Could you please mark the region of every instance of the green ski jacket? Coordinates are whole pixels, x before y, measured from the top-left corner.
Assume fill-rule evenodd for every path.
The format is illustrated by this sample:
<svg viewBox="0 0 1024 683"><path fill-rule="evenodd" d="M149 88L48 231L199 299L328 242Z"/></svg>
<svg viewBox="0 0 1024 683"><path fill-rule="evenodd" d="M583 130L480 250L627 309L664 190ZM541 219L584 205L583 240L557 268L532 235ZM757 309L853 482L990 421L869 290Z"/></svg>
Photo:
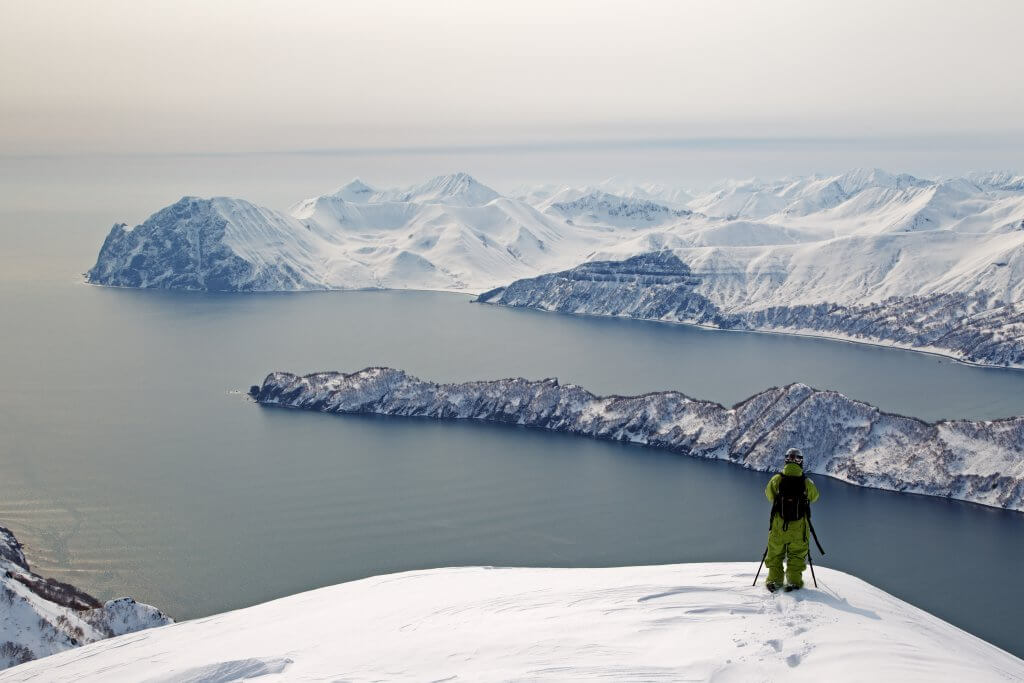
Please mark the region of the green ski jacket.
<svg viewBox="0 0 1024 683"><path fill-rule="evenodd" d="M768 483L765 490L765 494L770 503L774 503L779 491L779 487L781 476L783 474L790 476L800 476L803 472L802 468L795 463L786 463L781 474L777 474L772 477ZM811 479L805 478L805 488L808 500L811 504L819 498L819 492Z"/></svg>

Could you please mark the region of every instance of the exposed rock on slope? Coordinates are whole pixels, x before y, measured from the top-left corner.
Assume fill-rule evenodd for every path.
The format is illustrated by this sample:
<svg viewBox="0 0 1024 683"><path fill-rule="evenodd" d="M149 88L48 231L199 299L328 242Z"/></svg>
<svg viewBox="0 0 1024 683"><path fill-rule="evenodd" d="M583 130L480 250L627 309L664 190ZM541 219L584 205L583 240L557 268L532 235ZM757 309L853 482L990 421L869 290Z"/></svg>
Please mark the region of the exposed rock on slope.
<svg viewBox="0 0 1024 683"><path fill-rule="evenodd" d="M635 318L680 320L723 327L735 327L740 321L734 316L724 316L717 305L695 290L702 280L669 251L640 255L620 262L594 261L585 263L570 270L518 281L482 294L476 300L480 302L539 309L567 313L586 313L592 311L606 311L606 315L626 316Z"/></svg>
<svg viewBox="0 0 1024 683"><path fill-rule="evenodd" d="M863 486L960 499L1024 512L1024 417L992 421L944 421L933 424L885 412L832 391L819 391L800 383L766 390L730 408L670 391L631 397L598 397L573 384L563 385L554 379L536 381L513 379L447 384L429 383L390 368L370 368L351 374L328 372L300 376L274 371L250 391L259 403L334 413L362 413L503 422L664 448L696 457L723 459L761 472L779 467L786 448L794 446L804 449L807 470Z"/></svg>
<svg viewBox="0 0 1024 683"><path fill-rule="evenodd" d="M115 225L105 240L96 264L85 276L89 282L111 286L216 291L279 291L325 289L321 275L306 265L316 252L315 238L297 222L242 200L221 197L209 199L186 197L151 216L146 222L129 230L125 224ZM272 245L273 250L260 249L265 245Z"/></svg>
<svg viewBox="0 0 1024 683"><path fill-rule="evenodd" d="M0 647L0 668L8 667L107 638L172 623L171 619L154 608L125 597L101 603L93 597L69 584L42 578L30 570L19 542L8 529L0 527Z"/></svg>

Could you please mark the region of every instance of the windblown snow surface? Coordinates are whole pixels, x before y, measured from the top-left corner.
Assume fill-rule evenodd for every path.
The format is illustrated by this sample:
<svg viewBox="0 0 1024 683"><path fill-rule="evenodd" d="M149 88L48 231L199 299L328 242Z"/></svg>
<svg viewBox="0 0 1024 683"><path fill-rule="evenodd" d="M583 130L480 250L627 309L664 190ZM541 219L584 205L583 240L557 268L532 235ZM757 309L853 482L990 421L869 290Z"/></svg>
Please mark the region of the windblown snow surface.
<svg viewBox="0 0 1024 683"><path fill-rule="evenodd" d="M595 396L581 387L552 380L509 379L448 384L429 383L392 368L368 368L354 373L324 372L302 376L274 371L249 392L261 404L335 413L358 413L502 422L663 448L697 457L726 460L757 471L780 469L785 449L796 445L805 453L805 470L867 487L953 498L1024 512L1024 417L985 421L952 420L933 423L887 413L833 391L819 391L801 383L768 389L729 408L671 391L632 396Z"/></svg>
<svg viewBox="0 0 1024 683"><path fill-rule="evenodd" d="M450 568L386 575L324 588L244 609L97 643L1 673L0 681L206 681L220 683L242 680L447 681L569 680L860 681L1024 681L1024 661L845 573L818 567L819 588L774 595L751 585L755 563L711 563L598 569Z"/></svg>
<svg viewBox="0 0 1024 683"><path fill-rule="evenodd" d="M593 187L526 187L507 198L464 173L442 176L408 188L380 190L356 179L334 193L301 201L284 214L240 199L185 197L132 229L120 223L111 230L87 279L92 283L115 286L216 291L281 291L376 288L412 288L480 293L515 282L520 293L538 276L593 262L622 262L638 256L670 253L689 271L694 290L737 328L809 334L933 351L980 364L1024 366L1024 177L1005 172L932 180L861 169L844 174L768 181L729 181L700 194L656 185L633 186L612 182ZM608 281L596 287L574 286L572 312L699 323L667 305L637 311L666 292L641 286L610 292ZM491 290L489 302L561 311L570 309L558 292L535 292L527 297L504 296Z"/></svg>
<svg viewBox="0 0 1024 683"><path fill-rule="evenodd" d="M9 667L100 640L174 622L155 608L126 597L101 603L93 597L71 585L41 577L30 570L20 543L8 529L0 527L0 643L0 669Z"/></svg>

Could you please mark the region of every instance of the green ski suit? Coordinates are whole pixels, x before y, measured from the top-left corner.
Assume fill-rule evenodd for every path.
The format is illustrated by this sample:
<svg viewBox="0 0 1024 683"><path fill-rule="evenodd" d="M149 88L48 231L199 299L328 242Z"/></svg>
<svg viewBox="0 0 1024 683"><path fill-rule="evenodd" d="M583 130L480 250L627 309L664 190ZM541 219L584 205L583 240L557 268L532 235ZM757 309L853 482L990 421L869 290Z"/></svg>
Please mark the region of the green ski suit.
<svg viewBox="0 0 1024 683"><path fill-rule="evenodd" d="M809 547L808 536L808 521L804 518L789 522L787 528L783 529L783 520L779 514L774 514L772 518L765 564L769 571L765 582L778 585L782 583L783 575L783 561L786 559L785 584L799 587L803 585L802 575L806 567L806 559ZM765 489L765 495L773 505L778 494L781 475L776 473L771 479ZM805 479L805 488L808 500L811 504L819 498L819 491L810 479ZM787 463L781 473L790 476L800 476L803 472L801 466L794 463Z"/></svg>

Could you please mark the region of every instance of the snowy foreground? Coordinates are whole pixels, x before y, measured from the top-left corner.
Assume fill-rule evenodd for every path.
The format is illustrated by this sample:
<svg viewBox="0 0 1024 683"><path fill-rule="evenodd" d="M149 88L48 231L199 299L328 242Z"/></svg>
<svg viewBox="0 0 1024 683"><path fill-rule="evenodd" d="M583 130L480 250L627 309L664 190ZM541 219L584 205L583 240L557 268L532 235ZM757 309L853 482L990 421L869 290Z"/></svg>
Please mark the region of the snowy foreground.
<svg viewBox="0 0 1024 683"><path fill-rule="evenodd" d="M260 404L335 413L359 413L447 419L468 419L530 426L597 438L643 444L697 457L721 459L758 471L779 470L785 449L798 446L805 453L805 470L867 487L953 498L1024 512L1024 417L980 421L948 420L933 423L888 413L833 391L821 391L799 383L767 389L729 408L671 391L632 396L596 396L578 385L558 383L557 379L529 380L520 378L445 384L421 380L395 368L369 368L353 373L323 372L300 376L285 372L273 372L249 392Z"/></svg>
<svg viewBox="0 0 1024 683"><path fill-rule="evenodd" d="M234 681L243 679L381 681L602 680L829 681L1024 681L1023 661L848 574L818 567L819 588L774 595L751 585L755 563L715 563L600 569L449 568L381 576L320 589L244 609L108 640L2 672L0 681Z"/></svg>
<svg viewBox="0 0 1024 683"><path fill-rule="evenodd" d="M107 638L172 623L171 619L155 608L126 597L101 603L93 597L71 585L42 577L31 571L20 543L8 529L0 527L0 665L1 669Z"/></svg>
<svg viewBox="0 0 1024 683"><path fill-rule="evenodd" d="M444 290L478 294L492 289L486 301L563 312L609 315L815 335L928 350L979 364L1024 366L1024 176L1002 173L974 174L960 178L930 179L859 169L841 175L727 182L693 196L677 188L606 183L597 187L534 187L504 196L464 173L440 176L406 189L375 189L356 179L333 193L308 199L281 213L234 197L185 197L136 226L114 225L86 277L89 282L111 286L231 292L382 288ZM630 258L662 262L670 255L669 282L636 277Z"/></svg>

